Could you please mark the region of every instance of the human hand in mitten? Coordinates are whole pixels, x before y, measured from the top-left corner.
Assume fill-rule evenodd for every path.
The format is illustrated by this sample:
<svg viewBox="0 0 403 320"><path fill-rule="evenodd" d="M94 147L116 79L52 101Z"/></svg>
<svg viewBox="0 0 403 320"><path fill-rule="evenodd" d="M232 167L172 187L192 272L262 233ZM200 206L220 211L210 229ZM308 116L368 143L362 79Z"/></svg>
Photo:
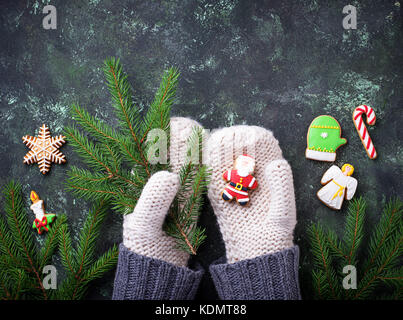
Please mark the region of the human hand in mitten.
<svg viewBox="0 0 403 320"><path fill-rule="evenodd" d="M170 124L170 148L169 153L170 165L172 172L162 171L156 173L150 177L141 194L133 213L125 216L123 226L123 242L120 246L119 258L114 283L113 300L182 300L193 299L203 274L203 270L192 270L186 267L190 255L178 249L173 238L165 234L162 227L170 206L176 195L180 186L178 173L186 158L186 153L188 149L187 142L194 126L200 126L197 122L184 118L172 118Z"/></svg>
<svg viewBox="0 0 403 320"><path fill-rule="evenodd" d="M208 195L218 222L226 250L227 263L232 263L280 251L287 248L293 247L293 231L296 224L296 211L292 172L288 162L284 160L278 142L270 131L260 127L243 125L220 129L212 133L207 144L207 162L212 171L211 181L208 190ZM221 195L228 183L223 178L223 173L233 168L235 159L241 154L247 154L255 159L255 169L253 174L258 184L257 190L249 190L249 203L245 206L238 205L235 200L231 201L224 201Z"/></svg>
<svg viewBox="0 0 403 320"><path fill-rule="evenodd" d="M133 213L129 214L124 217L123 230L123 244L130 250L140 255L161 260L179 266L186 266L189 258L189 254L181 250L177 249L176 243L174 238L167 235L162 229L163 224L169 208L177 193L180 186L178 173L186 158L186 154L188 147L187 143L194 127L201 127L198 123L192 120L185 118L172 118L170 124L170 146L169 159L172 172L162 171L155 173L149 180L143 190Z"/></svg>
<svg viewBox="0 0 403 320"><path fill-rule="evenodd" d="M229 128L220 129L212 134L207 143L207 162L212 170L211 182L208 191L208 196L216 215L226 250L227 263L217 262L210 266L210 272L220 298L226 300L254 300L301 299L298 281L299 248L293 245L293 232L296 222L296 212L292 173L289 164L283 158L278 142L270 131L256 126L234 126ZM228 182L223 179L223 173L232 169L236 158L243 154L247 154L255 159L255 169L253 175L258 185L256 189L247 192L241 189L243 193L238 199L239 204L234 203L236 199L230 200L236 193L227 187ZM256 187L254 180L249 177L248 187ZM237 174L246 175L238 169ZM228 172L224 177L229 181ZM232 192L223 192L227 188Z"/></svg>

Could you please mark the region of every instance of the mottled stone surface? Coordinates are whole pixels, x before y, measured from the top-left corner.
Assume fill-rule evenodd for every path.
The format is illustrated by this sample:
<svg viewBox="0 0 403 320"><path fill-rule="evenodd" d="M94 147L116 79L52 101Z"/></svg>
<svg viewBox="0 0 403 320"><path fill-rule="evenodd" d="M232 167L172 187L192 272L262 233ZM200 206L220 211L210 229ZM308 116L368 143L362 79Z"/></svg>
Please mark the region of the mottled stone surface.
<svg viewBox="0 0 403 320"><path fill-rule="evenodd" d="M0 180L2 185L11 178L20 180L27 195L32 188L46 200L46 206L54 212L66 212L75 231L82 223L89 204L67 193L63 184L69 165L80 162L68 144L61 149L68 159L68 165L53 165L50 174L43 176L36 166L24 166L21 161L27 150L20 138L26 134L34 135L43 122L49 126L53 135L60 134L64 126L70 122L68 106L77 101L92 113L112 124L116 123L101 68L103 61L108 56L120 57L134 89L135 99L140 108L147 106L152 99L164 69L172 65L177 66L181 72L177 101L172 114L192 117L209 129L236 124L260 125L273 131L293 169L299 217L294 239L301 248L301 284L303 297L309 299L312 295L310 274L311 260L305 229L313 222L320 221L341 232L347 207L337 213L323 206L315 195L320 186L320 178L330 164L306 160L304 156L307 128L314 117L321 114L331 114L340 122L348 144L339 149L336 164L351 163L357 168L354 175L359 181L357 195L365 195L369 206L366 230L368 234L379 217L383 201L393 195L402 195L403 133L401 129L403 74L402 5L400 1L350 1L358 9L358 29L346 31L342 27L342 9L349 1L290 0L286 1L144 1L80 0L72 1L24 0L26 1L0 1L0 149L1 153ZM364 103L373 106L377 115L377 126L368 128L379 154L378 160L369 160L356 133L351 117L354 107ZM205 267L225 252L211 207L207 204L200 223L207 227L208 239L196 259ZM121 239L121 217L112 214L105 229L100 251ZM58 13L57 30L42 29L42 8L49 3L55 5ZM99 281L90 289L90 298L110 298L113 273L105 280ZM217 298L210 279L206 278L201 285L198 298Z"/></svg>

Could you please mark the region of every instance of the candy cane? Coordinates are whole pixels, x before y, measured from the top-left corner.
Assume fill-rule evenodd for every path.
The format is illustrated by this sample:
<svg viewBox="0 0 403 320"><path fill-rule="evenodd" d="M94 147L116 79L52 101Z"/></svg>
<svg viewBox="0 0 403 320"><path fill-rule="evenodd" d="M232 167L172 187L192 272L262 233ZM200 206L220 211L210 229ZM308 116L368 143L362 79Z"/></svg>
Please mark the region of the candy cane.
<svg viewBox="0 0 403 320"><path fill-rule="evenodd" d="M376 116L374 110L370 107L366 105L360 105L354 110L353 115L353 120L358 133L368 155L370 159L376 159L377 155L375 148L364 123L363 124L362 114L365 113L367 117L367 125L374 125L376 120Z"/></svg>

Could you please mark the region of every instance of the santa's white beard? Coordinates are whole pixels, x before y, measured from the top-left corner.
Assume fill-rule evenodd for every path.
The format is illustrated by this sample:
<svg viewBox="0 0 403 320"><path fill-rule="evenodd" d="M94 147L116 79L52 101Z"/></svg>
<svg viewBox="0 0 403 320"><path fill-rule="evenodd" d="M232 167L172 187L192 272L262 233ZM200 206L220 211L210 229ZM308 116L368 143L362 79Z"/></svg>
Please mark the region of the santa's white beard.
<svg viewBox="0 0 403 320"><path fill-rule="evenodd" d="M251 174L252 172L252 170L250 166L246 166L248 167L239 167L237 168L237 172L239 176L245 177Z"/></svg>

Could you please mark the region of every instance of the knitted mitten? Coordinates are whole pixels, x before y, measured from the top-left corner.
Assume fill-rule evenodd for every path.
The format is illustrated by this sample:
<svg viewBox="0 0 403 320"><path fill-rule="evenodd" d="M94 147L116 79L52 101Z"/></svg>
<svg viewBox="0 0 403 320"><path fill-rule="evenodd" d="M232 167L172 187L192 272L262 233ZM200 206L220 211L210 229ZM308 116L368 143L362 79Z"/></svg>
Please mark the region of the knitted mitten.
<svg viewBox="0 0 403 320"><path fill-rule="evenodd" d="M227 263L231 263L281 251L287 248L293 247L293 232L296 222L296 211L292 172L288 162L283 159L281 150L277 141L271 132L261 127L240 125L217 130L211 134L207 144L207 162L212 170L211 182L208 189L208 196L214 210L226 248ZM257 189L249 191L250 203L245 207L238 205L235 201L229 202L222 199L221 194L227 184L223 177L223 173L233 167L235 158L242 154L247 154L253 157L256 163L253 175L258 183Z"/></svg>
<svg viewBox="0 0 403 320"><path fill-rule="evenodd" d="M161 260L179 266L186 266L189 258L189 254L177 249L174 238L166 235L162 228L163 223L169 208L179 189L179 178L178 173L186 158L187 146L187 141L192 132L194 126L201 126L196 122L186 118L172 118L170 124L170 146L169 155L171 168L173 172L161 171L154 174L149 180L144 188L133 213L125 216L123 226L123 243L125 247L137 254Z"/></svg>

